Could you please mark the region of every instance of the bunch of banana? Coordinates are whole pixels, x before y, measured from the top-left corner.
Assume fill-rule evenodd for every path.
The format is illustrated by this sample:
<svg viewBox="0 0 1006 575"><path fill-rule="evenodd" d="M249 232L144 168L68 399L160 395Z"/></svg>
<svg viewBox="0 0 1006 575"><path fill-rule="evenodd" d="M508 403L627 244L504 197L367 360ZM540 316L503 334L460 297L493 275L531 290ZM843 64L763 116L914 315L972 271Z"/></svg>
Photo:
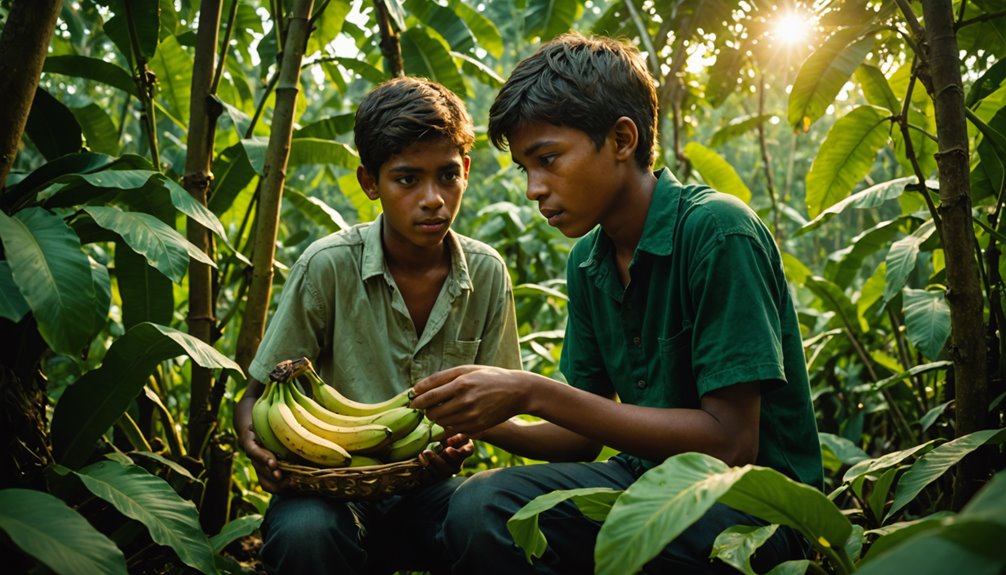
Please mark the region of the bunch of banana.
<svg viewBox="0 0 1006 575"><path fill-rule="evenodd" d="M278 363L263 393L253 406L253 425L261 444L281 458L290 460L299 458L316 465L334 467L376 465L406 460L417 456L432 443L444 438L443 428L426 418L422 411L408 407L413 394L410 389L379 403L362 403L346 397L320 379L306 358ZM311 387L313 398L299 388L300 381Z"/></svg>

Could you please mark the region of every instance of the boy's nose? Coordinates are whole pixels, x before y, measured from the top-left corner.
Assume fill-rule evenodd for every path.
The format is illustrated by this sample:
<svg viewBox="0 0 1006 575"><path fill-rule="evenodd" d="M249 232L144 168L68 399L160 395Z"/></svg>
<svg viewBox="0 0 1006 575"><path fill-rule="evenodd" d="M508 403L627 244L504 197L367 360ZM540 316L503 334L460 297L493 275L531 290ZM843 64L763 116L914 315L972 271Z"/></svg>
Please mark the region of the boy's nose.
<svg viewBox="0 0 1006 575"><path fill-rule="evenodd" d="M437 208L444 204L444 201L441 193L438 187L434 184L424 186L422 193L421 202L424 207L428 207Z"/></svg>
<svg viewBox="0 0 1006 575"><path fill-rule="evenodd" d="M529 172L527 176L527 185L526 196L529 200L536 201L546 194L546 188L543 183L541 178L534 176Z"/></svg>

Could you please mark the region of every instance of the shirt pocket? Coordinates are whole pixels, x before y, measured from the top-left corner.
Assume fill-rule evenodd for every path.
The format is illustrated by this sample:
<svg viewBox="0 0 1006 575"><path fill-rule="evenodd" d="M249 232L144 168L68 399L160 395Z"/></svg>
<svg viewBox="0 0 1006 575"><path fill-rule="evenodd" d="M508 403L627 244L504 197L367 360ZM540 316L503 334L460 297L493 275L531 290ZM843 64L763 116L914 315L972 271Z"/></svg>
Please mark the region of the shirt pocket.
<svg viewBox="0 0 1006 575"><path fill-rule="evenodd" d="M656 380L666 382L664 393L667 403L666 407L696 407L698 403L698 397L692 365L692 344L693 330L692 326L687 326L671 337L658 337L658 348L659 358L658 367L660 371L656 376Z"/></svg>
<svg viewBox="0 0 1006 575"><path fill-rule="evenodd" d="M443 355L441 369L462 365L474 363L477 356L481 342L481 338L474 340L458 340L445 342Z"/></svg>

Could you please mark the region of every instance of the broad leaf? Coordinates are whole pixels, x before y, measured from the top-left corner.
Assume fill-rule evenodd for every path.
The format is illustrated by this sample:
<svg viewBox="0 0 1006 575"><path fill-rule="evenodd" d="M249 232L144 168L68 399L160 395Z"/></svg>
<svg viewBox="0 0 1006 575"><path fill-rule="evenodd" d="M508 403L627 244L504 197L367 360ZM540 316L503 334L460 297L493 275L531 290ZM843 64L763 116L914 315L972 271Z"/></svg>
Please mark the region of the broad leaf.
<svg viewBox="0 0 1006 575"><path fill-rule="evenodd" d="M951 331L950 310L943 291L934 291L906 288L902 290L903 303L902 312L904 313L907 339L928 358L935 359L940 357Z"/></svg>
<svg viewBox="0 0 1006 575"><path fill-rule="evenodd" d="M8 319L14 323L19 322L30 310L27 302L21 294L12 276L9 263L5 260L0 260L0 318Z"/></svg>
<svg viewBox="0 0 1006 575"><path fill-rule="evenodd" d="M862 87L864 95L870 104L886 109L889 113L900 113L902 108L901 102L895 95L883 72L877 67L871 64L863 63L855 70L855 75Z"/></svg>
<svg viewBox="0 0 1006 575"><path fill-rule="evenodd" d="M222 528L220 532L210 538L210 542L214 552L219 553L228 545L236 540L251 534L258 530L262 522L263 516L259 514L251 514L242 516L230 521Z"/></svg>
<svg viewBox="0 0 1006 575"><path fill-rule="evenodd" d="M931 371L951 368L954 363L950 361L938 361L929 363L917 365L912 367L907 370L876 382L872 386L873 391L879 391L885 388L918 375Z"/></svg>
<svg viewBox="0 0 1006 575"><path fill-rule="evenodd" d="M191 358L196 364L207 369L222 368L242 373L240 367L233 361L202 341L174 329L149 323L142 323L132 328L113 342L99 368L86 373L65 391L55 406L51 427L54 454L59 462L70 468L76 468L85 463L101 435L114 424L136 397L158 363L184 354Z"/></svg>
<svg viewBox="0 0 1006 575"><path fill-rule="evenodd" d="M168 115L178 127L184 131L188 129L188 125L192 76L192 57L178 42L174 36L168 36L157 48L156 57L150 61L150 66L157 75L158 83L158 92L156 100L158 107Z"/></svg>
<svg viewBox="0 0 1006 575"><path fill-rule="evenodd" d="M710 139L709 147L716 148L737 137L757 129L760 124L770 121L776 115L770 114L763 114L761 115L747 115L736 118L732 120L724 127L717 130Z"/></svg>
<svg viewBox="0 0 1006 575"><path fill-rule="evenodd" d="M822 117L827 109L834 101L839 92L873 47L875 41L872 35L860 28L853 27L843 29L828 38L823 45L802 64L795 80L790 94L788 110L788 122L794 129L807 131L813 122Z"/></svg>
<svg viewBox="0 0 1006 575"><path fill-rule="evenodd" d="M597 508L602 507L610 507L612 502L622 493L607 487L590 487L577 489L555 491L538 496L529 502L512 516L507 522L507 528L513 538L515 543L522 548L529 563L535 558L541 557L547 548L547 539L538 527L539 515L561 503L571 499L579 505L580 500L600 499L593 503L586 503L590 509L594 509L593 517L598 517Z"/></svg>
<svg viewBox="0 0 1006 575"><path fill-rule="evenodd" d="M951 522L941 527L911 538L881 554L871 555L871 559L862 563L856 570L856 575L887 575L893 573L910 573L914 575L943 575L949 573L957 573L971 575L1001 575L1006 567L1006 556L1002 542L1006 540L1006 527L996 523L981 521L967 521L958 523Z"/></svg>
<svg viewBox="0 0 1006 575"><path fill-rule="evenodd" d="M431 0L404 0L403 7L427 27L435 31L446 41L453 51L462 52L474 51L475 39L473 34L465 22L454 11Z"/></svg>
<svg viewBox="0 0 1006 575"><path fill-rule="evenodd" d="M527 0L524 15L525 36L530 39L535 38L542 40L548 40L570 29L573 23L579 16L581 9L581 3L577 0Z"/></svg>
<svg viewBox="0 0 1006 575"><path fill-rule="evenodd" d="M93 102L84 107L69 108L80 125L88 148L97 152L109 154L116 154L119 150L119 135L116 126L105 110L105 109Z"/></svg>
<svg viewBox="0 0 1006 575"><path fill-rule="evenodd" d="M818 434L821 445L835 455L842 464L848 465L852 465L869 458L868 454L851 441L843 437L822 432Z"/></svg>
<svg viewBox="0 0 1006 575"><path fill-rule="evenodd" d="M91 339L96 301L90 262L81 249L79 238L60 217L39 208L28 208L17 212L14 218L0 212L0 235L11 274L22 296L32 310L43 338L55 352L76 355Z"/></svg>
<svg viewBox="0 0 1006 575"><path fill-rule="evenodd" d="M862 232L853 238L847 246L835 252L829 254L825 269L825 275L837 285L843 289L852 288L859 277L859 272L865 263L876 263L875 255L883 251L889 250L891 243L898 237L902 235L901 226L904 220L900 217L893 220L881 222L875 226Z"/></svg>
<svg viewBox="0 0 1006 575"><path fill-rule="evenodd" d="M849 196L860 182L864 180L871 170L878 152L888 141L888 127L890 120L886 111L870 106L860 106L845 116L838 119L829 131L816 156L806 177L806 202L809 215L814 218L826 209Z"/></svg>
<svg viewBox="0 0 1006 575"><path fill-rule="evenodd" d="M40 491L12 488L0 490L0 527L16 546L45 565L54 572L61 575L75 575L80 573L125 575L127 571L125 556L108 537L96 529L79 513L54 496Z"/></svg>
<svg viewBox="0 0 1006 575"><path fill-rule="evenodd" d="M70 109L40 86L36 89L30 112L23 130L46 159L52 159L81 151L83 143L81 127Z"/></svg>
<svg viewBox="0 0 1006 575"><path fill-rule="evenodd" d="M862 461L852 466L844 475L842 479L842 483L852 483L862 476L879 472L896 465L920 452L924 452L931 449L937 440L931 440L931 441L903 450L886 454L877 458Z"/></svg>
<svg viewBox="0 0 1006 575"><path fill-rule="evenodd" d="M108 461L102 461L90 465L75 473L94 495L112 504L120 513L143 524L154 542L172 548L184 563L204 573L216 573L213 558L213 552L208 538L200 526L198 510L192 501L183 498L164 480L135 465L125 465Z"/></svg>
<svg viewBox="0 0 1006 575"><path fill-rule="evenodd" d="M128 71L113 63L92 57L77 55L51 55L46 58L43 70L48 73L60 74L99 82L120 90L132 96L136 96L136 84Z"/></svg>
<svg viewBox="0 0 1006 575"><path fill-rule="evenodd" d="M717 190L734 196L746 203L750 203L751 191L744 183L731 165L717 153L697 142L689 142L685 148L685 153L694 168L699 172L706 184Z"/></svg>
<svg viewBox="0 0 1006 575"><path fill-rule="evenodd" d="M918 256L922 245L936 230L934 220L928 220L917 228L912 234L895 242L891 247L885 259L887 267L886 282L884 294L884 300L889 301L897 295L905 285L910 275L915 268Z"/></svg>
<svg viewBox="0 0 1006 575"><path fill-rule="evenodd" d="M928 485L937 479L967 455L987 444L1000 444L1006 441L1006 429L990 429L972 433L945 443L924 454L899 480L895 497L885 519L891 517L911 501Z"/></svg>
<svg viewBox="0 0 1006 575"><path fill-rule="evenodd" d="M115 162L115 158L106 155L89 152L82 152L58 158L39 167L15 185L9 185L0 198L3 208L10 209L22 202L31 198L34 192L37 192L47 184L64 175L74 173L90 173L104 168Z"/></svg>
<svg viewBox="0 0 1006 575"><path fill-rule="evenodd" d="M349 146L340 142L315 138L293 138L291 144L288 166L293 167L312 164L317 165L333 165L354 170L359 164L359 157L355 150Z"/></svg>
<svg viewBox="0 0 1006 575"><path fill-rule="evenodd" d="M180 283L186 272L191 258L212 267L216 267L213 260L173 229L152 215L138 212L126 212L114 207L87 206L83 210L91 215L97 224L104 228L116 232L133 251L144 256L148 263L176 283Z"/></svg>
<svg viewBox="0 0 1006 575"><path fill-rule="evenodd" d="M174 307L174 287L172 280L149 265L144 257L122 244L115 251L115 265L117 284L121 302L123 327L127 330L140 323L149 322L168 326L173 321Z"/></svg>
<svg viewBox="0 0 1006 575"><path fill-rule="evenodd" d="M320 226L330 233L337 232L346 229L350 226L338 211L332 208L318 198L311 196L307 196L295 190L286 190L283 199L291 203L312 222Z"/></svg>
<svg viewBox="0 0 1006 575"><path fill-rule="evenodd" d="M796 234L801 234L811 230L848 209L869 209L877 207L890 200L897 199L908 187L917 185L918 178L911 176L879 183L849 196L825 209L809 222L798 230ZM927 187L938 189L938 181L926 181Z"/></svg>
<svg viewBox="0 0 1006 575"><path fill-rule="evenodd" d="M764 526L736 525L728 528L719 534L714 541L710 558L717 558L738 570L748 575L755 575L755 571L751 568L750 559L757 549L767 541L775 532L778 526L771 524Z"/></svg>
<svg viewBox="0 0 1006 575"><path fill-rule="evenodd" d="M122 53L128 55L132 54L132 44L130 36L134 34L140 53L147 59L154 55L158 43L160 28L159 18L160 14L160 5L158 0L122 0L111 3L116 15L104 24L105 31ZM132 9L127 12L121 1L129 1Z"/></svg>
<svg viewBox="0 0 1006 575"><path fill-rule="evenodd" d="M425 77L440 83L463 98L468 92L462 77L444 41L429 35L423 27L410 27L400 37L400 44L405 67L405 72L410 75Z"/></svg>
<svg viewBox="0 0 1006 575"><path fill-rule="evenodd" d="M868 327L861 323L855 306L843 290L833 283L819 276L814 276L806 279L804 285L814 293L821 301L825 309L835 313L835 319L828 325L834 327L843 327L855 335L866 331Z"/></svg>
<svg viewBox="0 0 1006 575"><path fill-rule="evenodd" d="M448 8L458 15L465 23L468 29L475 37L479 47L486 50L489 54L498 59L503 55L503 39L494 22L463 0L448 0Z"/></svg>
<svg viewBox="0 0 1006 575"><path fill-rule="evenodd" d="M794 482L775 470L752 466L732 468L706 454L686 453L671 458L645 473L619 497L599 532L595 549L596 573L636 573L682 532L703 515L718 501L772 523L791 526L801 531L819 550L842 554L841 548L852 533L851 523L819 490Z"/></svg>

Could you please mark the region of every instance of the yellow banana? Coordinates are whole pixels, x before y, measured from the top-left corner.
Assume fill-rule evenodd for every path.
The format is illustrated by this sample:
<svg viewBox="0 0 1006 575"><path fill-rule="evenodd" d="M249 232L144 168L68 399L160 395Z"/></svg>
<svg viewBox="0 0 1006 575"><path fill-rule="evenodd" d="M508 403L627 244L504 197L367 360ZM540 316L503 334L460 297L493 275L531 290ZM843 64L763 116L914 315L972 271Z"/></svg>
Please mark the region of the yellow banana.
<svg viewBox="0 0 1006 575"><path fill-rule="evenodd" d="M364 424L352 426L333 425L318 418L305 408L293 398L291 385L282 385L281 391L283 400L290 409L296 419L303 427L321 437L337 444L349 452L378 449L390 443L393 432L387 426L376 424Z"/></svg>
<svg viewBox="0 0 1006 575"><path fill-rule="evenodd" d="M338 413L346 415L363 416L379 413L397 407L407 406L415 395L414 391L411 387L386 400L375 403L366 403L353 400L345 396L335 388L324 383L312 369L303 374L311 385L314 399L329 410Z"/></svg>
<svg viewBox="0 0 1006 575"><path fill-rule="evenodd" d="M288 391L295 401L317 418L332 425L346 427L373 424L383 425L391 429L393 441L403 436L412 430L423 418L423 412L406 406L396 407L368 415L348 415L331 411L301 391L297 385L293 384L289 387Z"/></svg>
<svg viewBox="0 0 1006 575"><path fill-rule="evenodd" d="M404 437L392 443L387 452L382 458L387 462L394 462L401 461L415 457L424 450L430 442L430 434L432 422L427 419L423 419L415 429Z"/></svg>
<svg viewBox="0 0 1006 575"><path fill-rule="evenodd" d="M269 382L260 396L253 405L252 416L253 430L259 442L276 456L282 459L287 459L292 453L279 441L272 429L268 417L268 412L275 395L275 382Z"/></svg>
<svg viewBox="0 0 1006 575"><path fill-rule="evenodd" d="M268 411L268 419L273 431L281 443L292 452L313 463L328 467L342 467L350 464L352 457L343 447L308 430L299 422L290 407L281 395L273 400ZM278 392L282 393L282 388L277 388Z"/></svg>

